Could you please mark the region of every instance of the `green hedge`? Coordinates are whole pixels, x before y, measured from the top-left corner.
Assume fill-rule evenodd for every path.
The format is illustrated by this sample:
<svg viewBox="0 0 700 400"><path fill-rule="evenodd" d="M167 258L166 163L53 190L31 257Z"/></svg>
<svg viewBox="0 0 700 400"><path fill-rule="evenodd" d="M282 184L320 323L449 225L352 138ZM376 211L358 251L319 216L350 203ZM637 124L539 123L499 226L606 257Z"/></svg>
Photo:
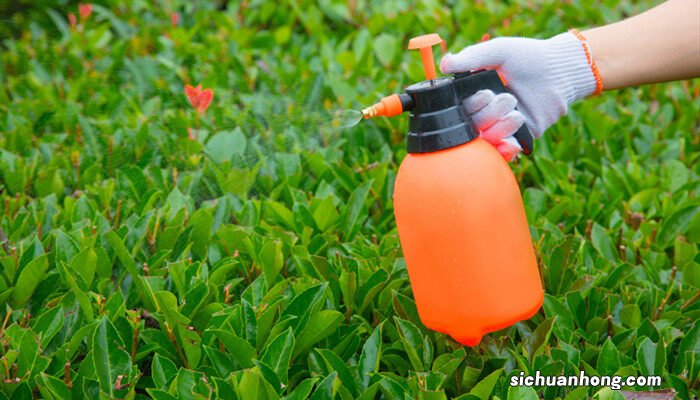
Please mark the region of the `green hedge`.
<svg viewBox="0 0 700 400"><path fill-rule="evenodd" d="M417 54L403 50L409 37L434 31L440 33L454 52L485 34L548 37L571 27L585 27L613 21L650 7L653 2L603 1L536 2L280 1L209 2L124 0L93 6L92 14L71 27L66 14L78 14L76 3L34 5L30 13L8 15L6 27L18 35L0 43L0 227L6 239L0 249L0 399L80 398L369 399L460 399L621 398L622 393L600 388L510 388L508 377L524 373L657 375L683 399L698 393L700 362L700 255L700 153L698 80L611 92L578 104L536 144L535 154L511 164L521 186L547 295L543 309L531 319L487 336L477 348L464 348L442 334L426 330L418 318L396 232L391 198L393 181L404 150L405 118L380 119L343 129L339 109L356 109L422 78ZM189 105L182 86L200 84L215 91L213 103L200 118ZM171 13L181 16L173 27Z"/></svg>

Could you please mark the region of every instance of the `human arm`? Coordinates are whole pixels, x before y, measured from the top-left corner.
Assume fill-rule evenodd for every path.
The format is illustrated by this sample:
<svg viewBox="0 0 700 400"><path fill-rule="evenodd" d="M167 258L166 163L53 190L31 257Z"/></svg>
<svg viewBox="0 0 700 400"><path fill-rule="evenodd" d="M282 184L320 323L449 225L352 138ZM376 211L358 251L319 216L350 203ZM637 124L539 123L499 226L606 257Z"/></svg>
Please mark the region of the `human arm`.
<svg viewBox="0 0 700 400"><path fill-rule="evenodd" d="M580 32L573 30L546 40L511 37L499 38L467 47L458 53L445 55L441 63L443 73L453 73L486 68L496 69L505 80L514 97L506 93L497 95L487 91L480 92L465 101L466 110L473 118L483 137L496 147L510 161L521 149L512 136L521 124L517 119L524 120L534 137L538 137L568 111L568 105L577 100L605 90L700 76L700 0L671 0L636 16L613 24Z"/></svg>
<svg viewBox="0 0 700 400"><path fill-rule="evenodd" d="M582 35L586 38L601 76L604 90L610 90L633 86L692 78L700 76L700 0L670 0L636 16L611 24L582 31Z"/></svg>

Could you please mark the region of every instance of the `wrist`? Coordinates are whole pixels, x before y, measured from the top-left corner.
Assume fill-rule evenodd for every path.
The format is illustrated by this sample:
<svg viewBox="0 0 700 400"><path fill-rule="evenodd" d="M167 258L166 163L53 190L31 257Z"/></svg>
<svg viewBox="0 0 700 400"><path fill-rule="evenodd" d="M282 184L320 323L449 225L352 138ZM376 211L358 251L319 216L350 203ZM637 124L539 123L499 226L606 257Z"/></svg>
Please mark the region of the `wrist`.
<svg viewBox="0 0 700 400"><path fill-rule="evenodd" d="M587 61L590 66L596 82L596 87L593 95L599 95L603 90L603 83L601 75L595 59L593 58L593 54L588 40L586 36L578 30L574 28L569 31L571 33L580 41L585 53Z"/></svg>
<svg viewBox="0 0 700 400"><path fill-rule="evenodd" d="M573 30L553 37L547 40L548 48L547 61L552 69L551 76L561 93L567 104L594 94L599 94L602 89L602 82L589 48L584 37L577 31Z"/></svg>

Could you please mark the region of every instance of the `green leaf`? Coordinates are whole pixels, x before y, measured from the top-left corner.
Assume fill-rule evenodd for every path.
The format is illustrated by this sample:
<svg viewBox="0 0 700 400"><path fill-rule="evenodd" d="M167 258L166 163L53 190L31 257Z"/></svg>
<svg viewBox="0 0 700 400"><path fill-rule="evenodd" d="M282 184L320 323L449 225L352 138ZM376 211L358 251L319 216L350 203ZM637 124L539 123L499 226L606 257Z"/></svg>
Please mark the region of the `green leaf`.
<svg viewBox="0 0 700 400"><path fill-rule="evenodd" d="M622 307L620 314L620 319L622 323L631 328L637 328L641 323L642 317L642 313L640 308L635 304L627 304Z"/></svg>
<svg viewBox="0 0 700 400"><path fill-rule="evenodd" d="M535 389L531 387L527 387L511 386L508 391L508 400L540 400Z"/></svg>
<svg viewBox="0 0 700 400"><path fill-rule="evenodd" d="M381 356L381 351L382 331L383 323L374 328L372 333L363 346L358 365L358 374L360 378L363 389L367 389L371 378L371 374L378 372Z"/></svg>
<svg viewBox="0 0 700 400"><path fill-rule="evenodd" d="M639 369L642 375L651 376L661 376L666 363L664 346L663 342L655 343L651 341L647 336L638 346L636 354Z"/></svg>
<svg viewBox="0 0 700 400"><path fill-rule="evenodd" d="M537 354L539 354L544 345L548 342L553 328L554 323L557 317L553 317L546 320L541 323L527 340L525 346L528 352L531 362Z"/></svg>
<svg viewBox="0 0 700 400"><path fill-rule="evenodd" d="M695 355L700 354L700 320L696 320L691 328L684 335L678 348L678 355L674 363L673 368L674 373L681 374L684 368L686 368L690 371L694 366L687 362L686 355Z"/></svg>
<svg viewBox="0 0 700 400"><path fill-rule="evenodd" d="M45 11L47 13L54 23L64 39L70 36L70 31L69 27L64 18L64 17L59 14L54 10L50 8L46 8Z"/></svg>
<svg viewBox="0 0 700 400"><path fill-rule="evenodd" d="M351 241L359 230L365 219L366 218L367 210L365 203L372 185L372 180L369 180L354 190L350 196L348 203L342 218L342 224L344 228L345 241Z"/></svg>
<svg viewBox="0 0 700 400"><path fill-rule="evenodd" d="M226 330L214 329L210 331L219 339L226 349L243 368L249 368L254 366L253 360L256 356L256 349L247 341Z"/></svg>
<svg viewBox="0 0 700 400"><path fill-rule="evenodd" d="M260 264L267 280L270 284L274 283L275 279L283 267L284 261L282 250L282 241L276 241L274 242L266 242L262 247L258 256Z"/></svg>
<svg viewBox="0 0 700 400"><path fill-rule="evenodd" d="M571 331L575 331L574 318L570 309L560 301L557 297L545 294L544 302L543 306L547 317L551 317L557 316L554 325L554 332L560 339L564 339L566 334L566 330Z"/></svg>
<svg viewBox="0 0 700 400"><path fill-rule="evenodd" d="M59 229L56 234L55 244L56 258L56 262L62 261L67 262L77 255L79 251L79 246L77 242L71 237Z"/></svg>
<svg viewBox="0 0 700 400"><path fill-rule="evenodd" d="M174 396L168 393L167 391L158 389L147 388L146 390L149 395L155 400L179 400Z"/></svg>
<svg viewBox="0 0 700 400"><path fill-rule="evenodd" d="M189 318L194 316L200 309L204 303L208 300L209 290L208 286L203 282L199 282L186 293L184 303L181 308L181 312L185 317Z"/></svg>
<svg viewBox="0 0 700 400"><path fill-rule="evenodd" d="M61 261L57 264L62 278L68 287L75 296L82 310L85 314L89 321L95 317L92 309L92 305L88 296L85 292L81 290L72 273L72 270Z"/></svg>
<svg viewBox="0 0 700 400"><path fill-rule="evenodd" d="M418 395L418 399L421 400L447 400L447 397L444 391L429 391L421 390Z"/></svg>
<svg viewBox="0 0 700 400"><path fill-rule="evenodd" d="M451 353L444 353L438 356L433 363L431 371L435 372L439 372L447 376L452 376L460 365L461 365L465 357L465 352L464 348Z"/></svg>
<svg viewBox="0 0 700 400"><path fill-rule="evenodd" d="M314 384L317 382L318 378L307 378L296 386L292 392L289 395L285 397L285 400L304 400L308 398L311 393L313 389Z"/></svg>
<svg viewBox="0 0 700 400"><path fill-rule="evenodd" d="M68 357L72 358L76 353L79 349L83 342L87 337L90 342L94 336L94 332L99 324L96 320L95 322L90 323L83 326L75 332L70 339L67 354Z"/></svg>
<svg viewBox="0 0 700 400"><path fill-rule="evenodd" d="M272 213L276 220L283 224L286 228L293 229L294 227L294 218L293 214L284 204L274 201L265 201L265 209Z"/></svg>
<svg viewBox="0 0 700 400"><path fill-rule="evenodd" d="M358 314L366 309L375 299L378 294L384 287L389 278L389 274L383 269L376 270L359 289L356 294L356 299L361 302L357 310Z"/></svg>
<svg viewBox="0 0 700 400"><path fill-rule="evenodd" d="M396 55L400 48L399 42L398 38L393 35L387 33L383 33L373 39L373 43L374 53L383 66L387 67L391 65L396 56Z"/></svg>
<svg viewBox="0 0 700 400"><path fill-rule="evenodd" d="M156 387L162 389L166 389L168 385L177 373L177 367L171 360L156 353L153 358L151 366L151 376Z"/></svg>
<svg viewBox="0 0 700 400"><path fill-rule="evenodd" d="M93 6L95 13L101 15L108 20L111 26L118 35L122 38L127 39L131 37L135 30L130 24L126 23L120 19L109 9L95 3Z"/></svg>
<svg viewBox="0 0 700 400"><path fill-rule="evenodd" d="M410 322L394 316L394 320L399 330L399 332L404 349L415 371L425 371L425 366L424 366L420 356L423 350L423 337L419 329Z"/></svg>
<svg viewBox="0 0 700 400"><path fill-rule="evenodd" d="M19 305L24 305L29 301L37 286L46 276L45 276L48 266L47 255L43 254L35 258L24 267L18 277L13 291L11 297L14 302Z"/></svg>
<svg viewBox="0 0 700 400"><path fill-rule="evenodd" d="M159 291L154 294L158 308L165 315L165 321L173 331L178 344L182 348L187 362L186 368L195 368L201 359L201 341L199 335L192 329L190 329L190 320L178 311L178 306L177 299L173 293L166 291Z"/></svg>
<svg viewBox="0 0 700 400"><path fill-rule="evenodd" d="M275 400L279 398L275 390L262 376L259 371L249 369L244 371L240 380L237 386L238 398L245 399Z"/></svg>
<svg viewBox="0 0 700 400"><path fill-rule="evenodd" d="M325 378L319 383L310 400L332 400L334 397L340 382L336 382L337 378L337 372L332 372Z"/></svg>
<svg viewBox="0 0 700 400"><path fill-rule="evenodd" d="M684 234L688 229L695 216L700 210L700 206L693 205L682 208L673 213L669 218L665 219L659 232L656 238L656 242L664 249L670 246L678 235Z"/></svg>
<svg viewBox="0 0 700 400"><path fill-rule="evenodd" d="M357 398L358 394L357 388L357 384L353 375L347 367L345 362L332 351L324 349L316 349L315 351L321 356L330 371L337 372L339 378L343 386L352 394L353 398Z"/></svg>
<svg viewBox="0 0 700 400"><path fill-rule="evenodd" d="M343 314L334 310L322 310L317 313L311 315L307 324L297 336L293 356L294 357L307 352L312 346L334 333L343 320Z"/></svg>
<svg viewBox="0 0 700 400"><path fill-rule="evenodd" d="M601 375L613 375L621 368L620 358L620 354L610 338L608 338L600 350L596 365L596 371Z"/></svg>
<svg viewBox="0 0 700 400"><path fill-rule="evenodd" d="M90 247L77 254L75 257L70 260L70 265L71 269L79 274L86 286L86 291L92 283L95 273L97 265L97 255L93 248Z"/></svg>
<svg viewBox="0 0 700 400"><path fill-rule="evenodd" d="M117 380L120 375L124 377L122 382L128 382L130 377L132 368L130 356L124 349L124 344L116 329L107 318L102 317L93 336L91 352L92 352L95 371L98 379L101 391L112 397L116 396L117 391L115 387Z"/></svg>
<svg viewBox="0 0 700 400"><path fill-rule="evenodd" d="M406 388L402 386L395 380L385 376L380 382L380 388L385 397L392 399L402 399L409 398Z"/></svg>
<svg viewBox="0 0 700 400"><path fill-rule="evenodd" d="M311 287L294 297L281 315L280 319L290 316L297 317L290 323L296 332L304 328L307 324L311 314L320 306L320 302L327 287L328 287L328 283L322 283L322 284Z"/></svg>
<svg viewBox="0 0 700 400"><path fill-rule="evenodd" d="M295 340L292 328L290 328L272 339L261 356L261 361L270 366L276 373L282 383L286 385L287 383L288 369L294 347Z"/></svg>
<svg viewBox="0 0 700 400"><path fill-rule="evenodd" d="M33 371L40 350L37 338L31 330L25 330L20 341L17 360L18 374L20 376L25 376L29 374Z"/></svg>
<svg viewBox="0 0 700 400"><path fill-rule="evenodd" d="M263 377L277 393L281 394L283 392L285 385L280 381L279 377L275 371L269 366L263 362L259 360L254 360L254 362Z"/></svg>
<svg viewBox="0 0 700 400"><path fill-rule="evenodd" d="M191 222L192 230L190 234L190 239L192 243L192 250L199 259L206 259L208 254L208 248L210 241L212 228L215 220L208 210L204 209L199 209L192 215Z"/></svg>
<svg viewBox="0 0 700 400"><path fill-rule="evenodd" d="M239 155L244 154L246 147L246 138L241 129L238 127L230 131L222 131L216 134L207 141L205 148L208 155L215 163L220 164L227 161L231 161L234 155Z"/></svg>
<svg viewBox="0 0 700 400"><path fill-rule="evenodd" d="M170 392L174 387L179 399L204 398L211 395L211 388L207 383L207 378L203 373L191 370L180 368L174 380L171 385Z"/></svg>
<svg viewBox="0 0 700 400"><path fill-rule="evenodd" d="M616 249L612 241L608 235L602 227L596 223L594 223L591 232L591 239L593 246L602 256L608 260L613 261L617 261L618 257Z"/></svg>
<svg viewBox="0 0 700 400"><path fill-rule="evenodd" d="M26 382L20 382L16 387L12 393L10 400L26 400L33 399L34 397L32 390L28 383Z"/></svg>
<svg viewBox="0 0 700 400"><path fill-rule="evenodd" d="M58 400L70 400L72 397L71 391L63 380L42 372L37 380L37 383L43 396L50 399L51 398Z"/></svg>
<svg viewBox="0 0 700 400"><path fill-rule="evenodd" d="M62 306L58 306L48 310L41 315L39 317L35 322L33 327L33 331L40 335L40 342L42 347L45 348L58 332L63 328L64 322L64 310Z"/></svg>
<svg viewBox="0 0 700 400"><path fill-rule="evenodd" d="M327 196L321 200L313 212L313 217L318 228L323 232L327 231L336 224L340 217L340 216L334 204L331 196Z"/></svg>
<svg viewBox="0 0 700 400"><path fill-rule="evenodd" d="M131 276L137 288L138 295L145 304L147 308L154 309L156 302L153 293L147 283L143 280L138 271L135 261L124 244L121 238L113 230L105 234L105 238L115 252L117 256L126 270Z"/></svg>
<svg viewBox="0 0 700 400"><path fill-rule="evenodd" d="M236 369L230 357L225 353L215 348L206 345L202 348L212 366L221 377L227 377L230 373Z"/></svg>
<svg viewBox="0 0 700 400"><path fill-rule="evenodd" d="M492 392L499 378L503 371L503 369L499 369L494 371L484 378L479 382L475 385L469 393L476 396L481 400L485 400L489 399Z"/></svg>

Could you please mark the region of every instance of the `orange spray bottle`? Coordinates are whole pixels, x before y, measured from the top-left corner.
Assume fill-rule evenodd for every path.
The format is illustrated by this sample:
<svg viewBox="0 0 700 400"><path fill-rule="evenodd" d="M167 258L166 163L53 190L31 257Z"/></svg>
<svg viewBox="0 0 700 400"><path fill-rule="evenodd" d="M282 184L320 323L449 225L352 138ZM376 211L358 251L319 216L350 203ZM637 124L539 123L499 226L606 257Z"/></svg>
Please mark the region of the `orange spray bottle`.
<svg viewBox="0 0 700 400"><path fill-rule="evenodd" d="M418 311L423 324L429 328L449 335L464 345L473 346L479 343L484 334L504 328L534 315L543 303L543 289L518 184L508 164L493 146L478 137L478 132L461 105L463 99L485 88L500 93L507 90L496 71L475 71L437 78L431 46L445 43L436 33L411 39L408 49L419 49L427 80L405 88L405 93L386 97L376 104L362 111L364 118L397 115L406 111L411 113L407 140L408 154L402 161L396 178L393 197L397 229ZM527 155L532 151L532 136L524 125L515 135Z"/></svg>

